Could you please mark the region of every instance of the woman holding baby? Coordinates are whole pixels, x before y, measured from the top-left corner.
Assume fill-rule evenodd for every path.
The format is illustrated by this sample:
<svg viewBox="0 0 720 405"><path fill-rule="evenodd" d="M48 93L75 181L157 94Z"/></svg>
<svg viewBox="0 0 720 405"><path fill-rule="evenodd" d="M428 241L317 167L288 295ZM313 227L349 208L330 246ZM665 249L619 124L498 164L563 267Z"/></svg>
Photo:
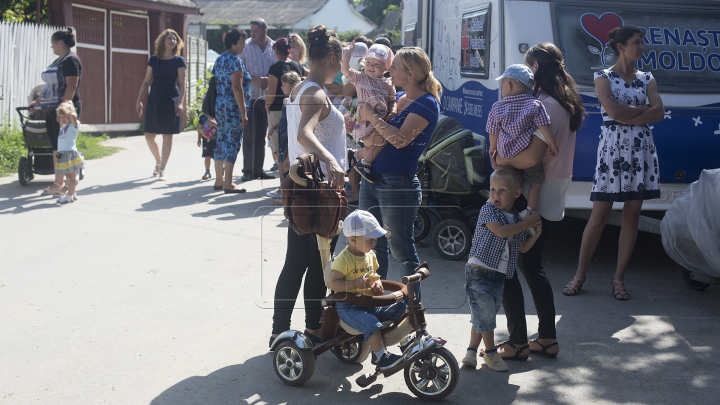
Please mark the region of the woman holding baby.
<svg viewBox="0 0 720 405"><path fill-rule="evenodd" d="M534 83L532 95L538 97L550 118L550 129L558 150L558 156L551 156L547 143L538 136L533 136L529 146L508 160L497 155L493 165L510 165L520 169L528 169L542 162L544 166L544 175L537 210L541 216L544 231L531 249L519 257L519 266L531 292L539 319L538 338L528 342L528 336L523 293L517 273L505 282L503 300L510 335L509 340L498 345L498 351L505 360L526 360L531 353L536 353L549 357L556 357L559 351L555 325L555 309L552 288L542 265L542 254L548 231L552 232L552 222L561 220L564 216L564 208L571 181L576 132L581 126L585 112L574 80L566 71L561 51L552 43L540 43L530 48L525 56L525 65L534 73ZM526 192L530 184L524 184ZM518 209L525 209L524 204Z"/></svg>

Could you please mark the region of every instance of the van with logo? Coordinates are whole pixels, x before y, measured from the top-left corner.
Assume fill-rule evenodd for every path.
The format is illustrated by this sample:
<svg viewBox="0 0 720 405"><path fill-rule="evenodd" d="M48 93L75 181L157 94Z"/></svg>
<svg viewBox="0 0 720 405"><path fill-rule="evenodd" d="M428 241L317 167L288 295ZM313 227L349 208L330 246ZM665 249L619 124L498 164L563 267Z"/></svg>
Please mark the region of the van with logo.
<svg viewBox="0 0 720 405"><path fill-rule="evenodd" d="M632 24L645 30L644 54L637 67L641 71L650 71L656 79L666 112L664 120L651 125L659 159L661 190L661 198L644 202L643 210L667 210L675 198L692 182L698 180L701 170L720 167L720 0L698 0L675 1L663 0L605 1L561 0L545 1L483 0L403 0L403 45L423 47L431 59L434 73L444 87L441 103L442 113L455 118L473 132L486 136L485 125L491 106L501 97L499 82L495 80L511 64L523 63L528 47L541 42L552 42L564 52L566 68L578 84L588 114L582 128L577 133L572 182L566 208L588 209L593 206L589 199L595 167L602 120L593 82L594 71L612 66L617 59L609 45L608 32L615 27ZM622 203L614 203L614 209L622 209Z"/></svg>

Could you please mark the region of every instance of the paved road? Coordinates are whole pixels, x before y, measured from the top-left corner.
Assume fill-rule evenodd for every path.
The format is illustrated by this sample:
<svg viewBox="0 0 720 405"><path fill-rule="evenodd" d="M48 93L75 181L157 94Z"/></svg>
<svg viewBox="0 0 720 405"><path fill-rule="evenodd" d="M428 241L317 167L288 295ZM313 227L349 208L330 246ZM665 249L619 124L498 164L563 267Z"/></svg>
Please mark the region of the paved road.
<svg viewBox="0 0 720 405"><path fill-rule="evenodd" d="M265 193L277 186L277 181L253 181L243 185L250 191L244 195L227 195L212 191L211 182L198 180L204 171L193 133L177 135L166 183L149 177L154 163L141 136L107 141L125 149L113 156L87 163L87 177L79 186L77 203L58 207L51 198L38 196L41 189L51 183L51 176L41 176L24 188L12 177L0 178L0 258L0 404L193 404L416 403L399 374L361 390L354 382L361 373L371 371L369 363L352 366L341 364L329 353L319 356L314 377L302 388L285 387L274 374L267 346L271 323L273 288L284 259L287 228L280 209L271 205ZM640 234L626 282L632 298L628 303L612 300L610 285L616 254L617 229L608 227L593 262L590 275L580 297L565 297L559 292L574 272L584 222L568 218L557 226L546 248L547 271L554 286L561 353L557 360L534 356L527 362L511 363L509 373L461 369L459 386L446 403L538 404L543 403L654 404L716 403L719 393L720 287L697 292L684 287L679 268L663 251L659 235ZM423 286L430 333L449 339L448 348L461 360L468 340L469 310L464 300L462 262L443 261L426 239L419 246L420 258L429 262L433 275ZM498 316L498 339L508 337L503 313ZM296 309L292 326L302 329L304 313ZM537 317L529 316L530 334L536 333ZM528 297L528 314L536 313Z"/></svg>

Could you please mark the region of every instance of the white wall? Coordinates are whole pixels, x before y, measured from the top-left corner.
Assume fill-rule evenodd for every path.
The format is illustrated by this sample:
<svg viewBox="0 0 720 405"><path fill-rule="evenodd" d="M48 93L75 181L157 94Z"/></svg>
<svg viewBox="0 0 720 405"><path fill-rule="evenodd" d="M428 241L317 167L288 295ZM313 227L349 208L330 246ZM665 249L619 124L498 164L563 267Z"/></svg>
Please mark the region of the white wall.
<svg viewBox="0 0 720 405"><path fill-rule="evenodd" d="M337 32L344 32L356 29L364 33L371 31L376 27L363 18L359 13L355 12L347 0L329 0L319 11L304 18L297 22L293 27L294 30L306 30L311 26L322 24L331 29L337 29Z"/></svg>

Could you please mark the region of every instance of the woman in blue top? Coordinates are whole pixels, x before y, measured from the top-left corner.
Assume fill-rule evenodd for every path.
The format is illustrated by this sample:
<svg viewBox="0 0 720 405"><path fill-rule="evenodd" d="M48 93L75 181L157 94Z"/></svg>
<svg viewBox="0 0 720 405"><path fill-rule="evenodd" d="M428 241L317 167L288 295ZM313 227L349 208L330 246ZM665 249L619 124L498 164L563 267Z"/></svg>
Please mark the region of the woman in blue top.
<svg viewBox="0 0 720 405"><path fill-rule="evenodd" d="M180 54L184 44L178 33L171 29L167 29L158 36L155 42L155 54L150 57L147 70L136 103L136 109L139 117L143 115L143 106L142 101L149 87L150 90L145 108L144 129L147 143L156 161L156 165L152 176L159 176L159 180L166 181L165 170L172 147L173 135L181 132L182 105L185 97L186 85L185 86L186 62ZM157 134L163 134L162 156L155 140Z"/></svg>
<svg viewBox="0 0 720 405"><path fill-rule="evenodd" d="M243 129L248 121L247 112L250 107L250 84L251 78L244 64L239 56L244 50L247 33L237 28L233 28L226 33L224 40L227 51L217 58L213 71L215 75L217 94L215 104L215 117L217 121L217 141L214 154L216 177L214 190L222 190L226 193L244 193L246 189L237 187L232 181L233 170L241 144ZM225 176L223 182L223 167Z"/></svg>
<svg viewBox="0 0 720 405"><path fill-rule="evenodd" d="M389 70L394 85L406 89L396 94L398 113L386 122L379 118L367 104L359 103L360 119L369 121L389 144L382 150L373 163L373 183L363 179L361 184L359 209L371 211L381 225L387 224L392 235L390 247L393 257L402 267L402 275L411 275L420 262L415 248L413 227L421 197L420 183L416 175L418 159L428 142L436 126L440 112L439 96L442 90L441 84L433 75L429 58L420 47L406 47L398 51ZM378 273L383 279L387 279L389 257L387 237L378 238L375 250L379 265ZM416 294L420 299L420 282L416 286Z"/></svg>

